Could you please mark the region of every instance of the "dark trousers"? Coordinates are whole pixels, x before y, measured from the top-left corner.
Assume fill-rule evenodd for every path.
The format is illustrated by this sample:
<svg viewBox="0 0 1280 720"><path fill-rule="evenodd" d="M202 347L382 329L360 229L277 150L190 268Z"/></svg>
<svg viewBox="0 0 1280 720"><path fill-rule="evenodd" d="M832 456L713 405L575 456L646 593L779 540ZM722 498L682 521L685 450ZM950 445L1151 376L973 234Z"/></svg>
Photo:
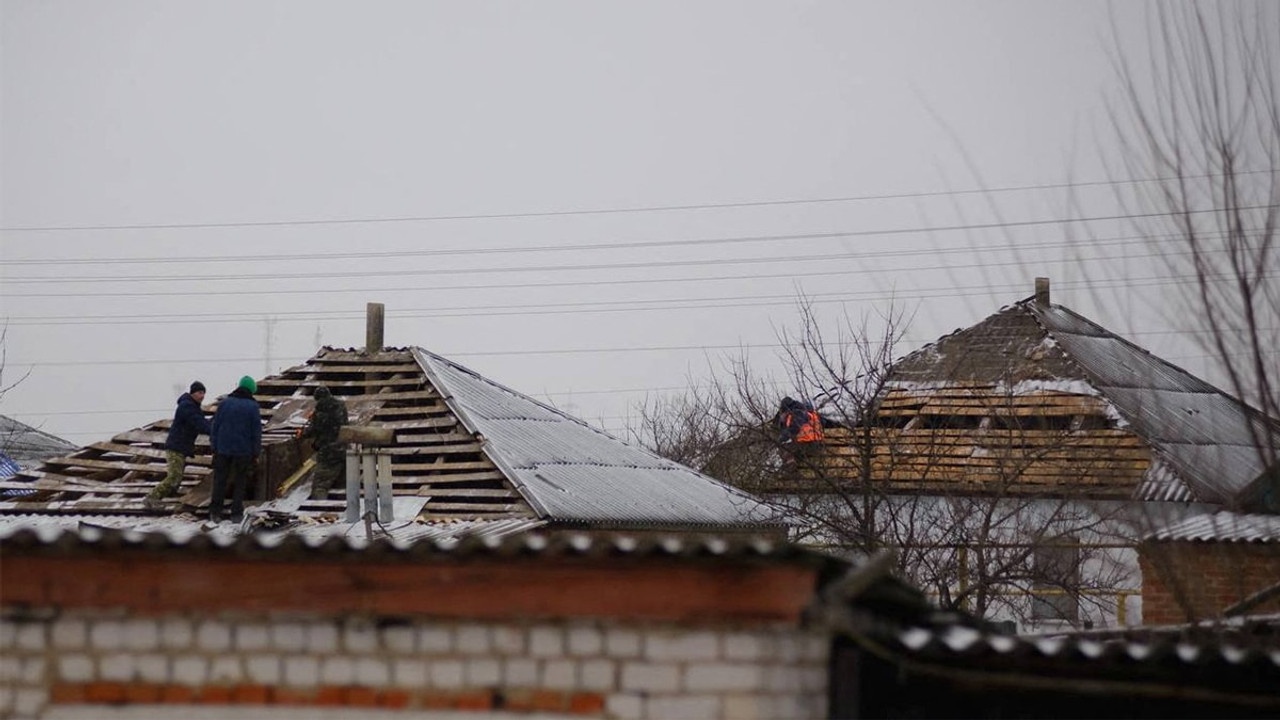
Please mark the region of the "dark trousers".
<svg viewBox="0 0 1280 720"><path fill-rule="evenodd" d="M252 466L252 458L247 456L230 456L218 454L213 457L213 472L214 476L213 489L209 509L211 518L220 520L229 481L234 486L231 507L231 516L234 521L243 517L243 502L250 479L250 473Z"/></svg>

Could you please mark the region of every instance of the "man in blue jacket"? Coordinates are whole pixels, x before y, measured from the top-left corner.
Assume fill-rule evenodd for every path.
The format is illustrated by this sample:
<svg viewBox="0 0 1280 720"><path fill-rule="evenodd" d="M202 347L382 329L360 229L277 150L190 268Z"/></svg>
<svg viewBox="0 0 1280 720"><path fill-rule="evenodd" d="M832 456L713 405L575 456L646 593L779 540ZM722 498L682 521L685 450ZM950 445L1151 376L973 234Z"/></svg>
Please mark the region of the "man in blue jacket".
<svg viewBox="0 0 1280 720"><path fill-rule="evenodd" d="M199 434L211 434L211 428L202 411L201 405L206 393L206 387L198 380L190 385L189 391L178 398L175 413L167 437L165 445L167 468L167 477L148 494L147 501L153 502L176 494L185 471L186 459L195 454L195 440Z"/></svg>
<svg viewBox="0 0 1280 720"><path fill-rule="evenodd" d="M221 401L213 420L210 438L214 454L213 464L214 482L210 506L210 521L220 523L228 482L234 485L231 515L233 523L243 520L243 502L253 466L256 462L261 446L262 421L258 404L253 395L257 389L253 377L245 376L240 379L237 389Z"/></svg>

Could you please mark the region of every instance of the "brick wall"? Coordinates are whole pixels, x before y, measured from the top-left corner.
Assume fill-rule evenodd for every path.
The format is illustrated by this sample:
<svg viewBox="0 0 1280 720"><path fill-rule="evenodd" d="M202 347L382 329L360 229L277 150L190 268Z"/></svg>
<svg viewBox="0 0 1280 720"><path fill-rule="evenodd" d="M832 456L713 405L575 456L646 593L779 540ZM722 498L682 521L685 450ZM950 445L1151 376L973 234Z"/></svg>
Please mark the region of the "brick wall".
<svg viewBox="0 0 1280 720"><path fill-rule="evenodd" d="M318 706L402 708L420 713L438 709L619 718L816 718L825 716L828 639L824 634L796 629L793 624L741 627L619 623L614 621L515 623L416 620L374 623L366 620L245 615L218 617L173 614L156 618L83 611L37 617L10 615L0 621L0 717L41 718L58 709L93 717L93 708L113 705L168 706L178 718L183 704L247 710L254 706L294 707L304 715Z"/></svg>
<svg viewBox="0 0 1280 720"><path fill-rule="evenodd" d="M1280 582L1280 544L1187 542L1162 542L1145 544L1138 554L1143 578L1143 619L1146 624L1173 624L1218 617L1224 609L1265 588ZM1251 613L1280 612L1280 599L1274 599L1253 609Z"/></svg>

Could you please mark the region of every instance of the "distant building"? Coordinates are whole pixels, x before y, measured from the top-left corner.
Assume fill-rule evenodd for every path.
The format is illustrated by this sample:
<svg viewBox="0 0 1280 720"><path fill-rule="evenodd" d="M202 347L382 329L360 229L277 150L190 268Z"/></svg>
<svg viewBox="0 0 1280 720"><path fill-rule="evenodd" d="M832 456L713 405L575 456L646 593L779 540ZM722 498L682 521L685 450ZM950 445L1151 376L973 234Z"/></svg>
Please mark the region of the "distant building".
<svg viewBox="0 0 1280 720"><path fill-rule="evenodd" d="M1259 436L1280 447L1280 426L1222 391L1067 308L1050 302L1048 280L1039 280L1036 295L1001 310L972 327L959 330L895 362L867 422L869 426L827 428L820 452L808 452L792 485L767 489L779 493L863 492L859 480L870 467L869 492L893 496L881 523L909 498L941 524L956 521L946 512L962 498L987 501L998 531L986 531L984 545L938 550L955 553L953 590L960 592L979 574L976 557L994 546L1022 548L1003 555L1023 564L1027 578L1006 590L1005 604L1024 628L1131 625L1143 621L1136 542L1153 530L1188 517L1227 508L1263 510L1269 478ZM925 546L944 539L940 532L917 539Z"/></svg>

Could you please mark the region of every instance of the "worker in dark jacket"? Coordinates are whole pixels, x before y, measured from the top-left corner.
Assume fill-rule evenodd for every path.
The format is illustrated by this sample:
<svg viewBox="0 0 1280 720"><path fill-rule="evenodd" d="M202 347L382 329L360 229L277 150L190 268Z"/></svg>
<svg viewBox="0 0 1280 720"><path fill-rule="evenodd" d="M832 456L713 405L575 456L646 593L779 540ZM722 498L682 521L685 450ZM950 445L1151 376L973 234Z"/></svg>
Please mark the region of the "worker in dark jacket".
<svg viewBox="0 0 1280 720"><path fill-rule="evenodd" d="M199 380L190 385L189 391L178 398L177 405L165 444L167 471L166 478L147 495L147 501L156 501L176 494L185 471L186 459L195 454L195 441L198 435L211 433L210 423L205 419L201 406L206 393L206 388Z"/></svg>
<svg viewBox="0 0 1280 720"><path fill-rule="evenodd" d="M243 520L243 503L252 470L261 449L262 421L258 404L252 395L258 390L253 377L245 376L240 379L237 389L221 400L213 420L210 438L213 451L214 486L209 509L211 522L220 522L228 483L235 485L230 515L233 523Z"/></svg>
<svg viewBox="0 0 1280 720"><path fill-rule="evenodd" d="M320 385L314 390L315 409L306 426L301 430L300 437L312 437L312 446L316 451L316 468L313 474L312 499L323 499L327 497L330 489L345 470L345 445L338 442L339 429L349 422L347 410L342 400L335 398L326 386Z"/></svg>
<svg viewBox="0 0 1280 720"><path fill-rule="evenodd" d="M782 401L775 421L780 431L779 440L783 443L814 443L822 440L823 420L810 403L798 401L786 396Z"/></svg>

